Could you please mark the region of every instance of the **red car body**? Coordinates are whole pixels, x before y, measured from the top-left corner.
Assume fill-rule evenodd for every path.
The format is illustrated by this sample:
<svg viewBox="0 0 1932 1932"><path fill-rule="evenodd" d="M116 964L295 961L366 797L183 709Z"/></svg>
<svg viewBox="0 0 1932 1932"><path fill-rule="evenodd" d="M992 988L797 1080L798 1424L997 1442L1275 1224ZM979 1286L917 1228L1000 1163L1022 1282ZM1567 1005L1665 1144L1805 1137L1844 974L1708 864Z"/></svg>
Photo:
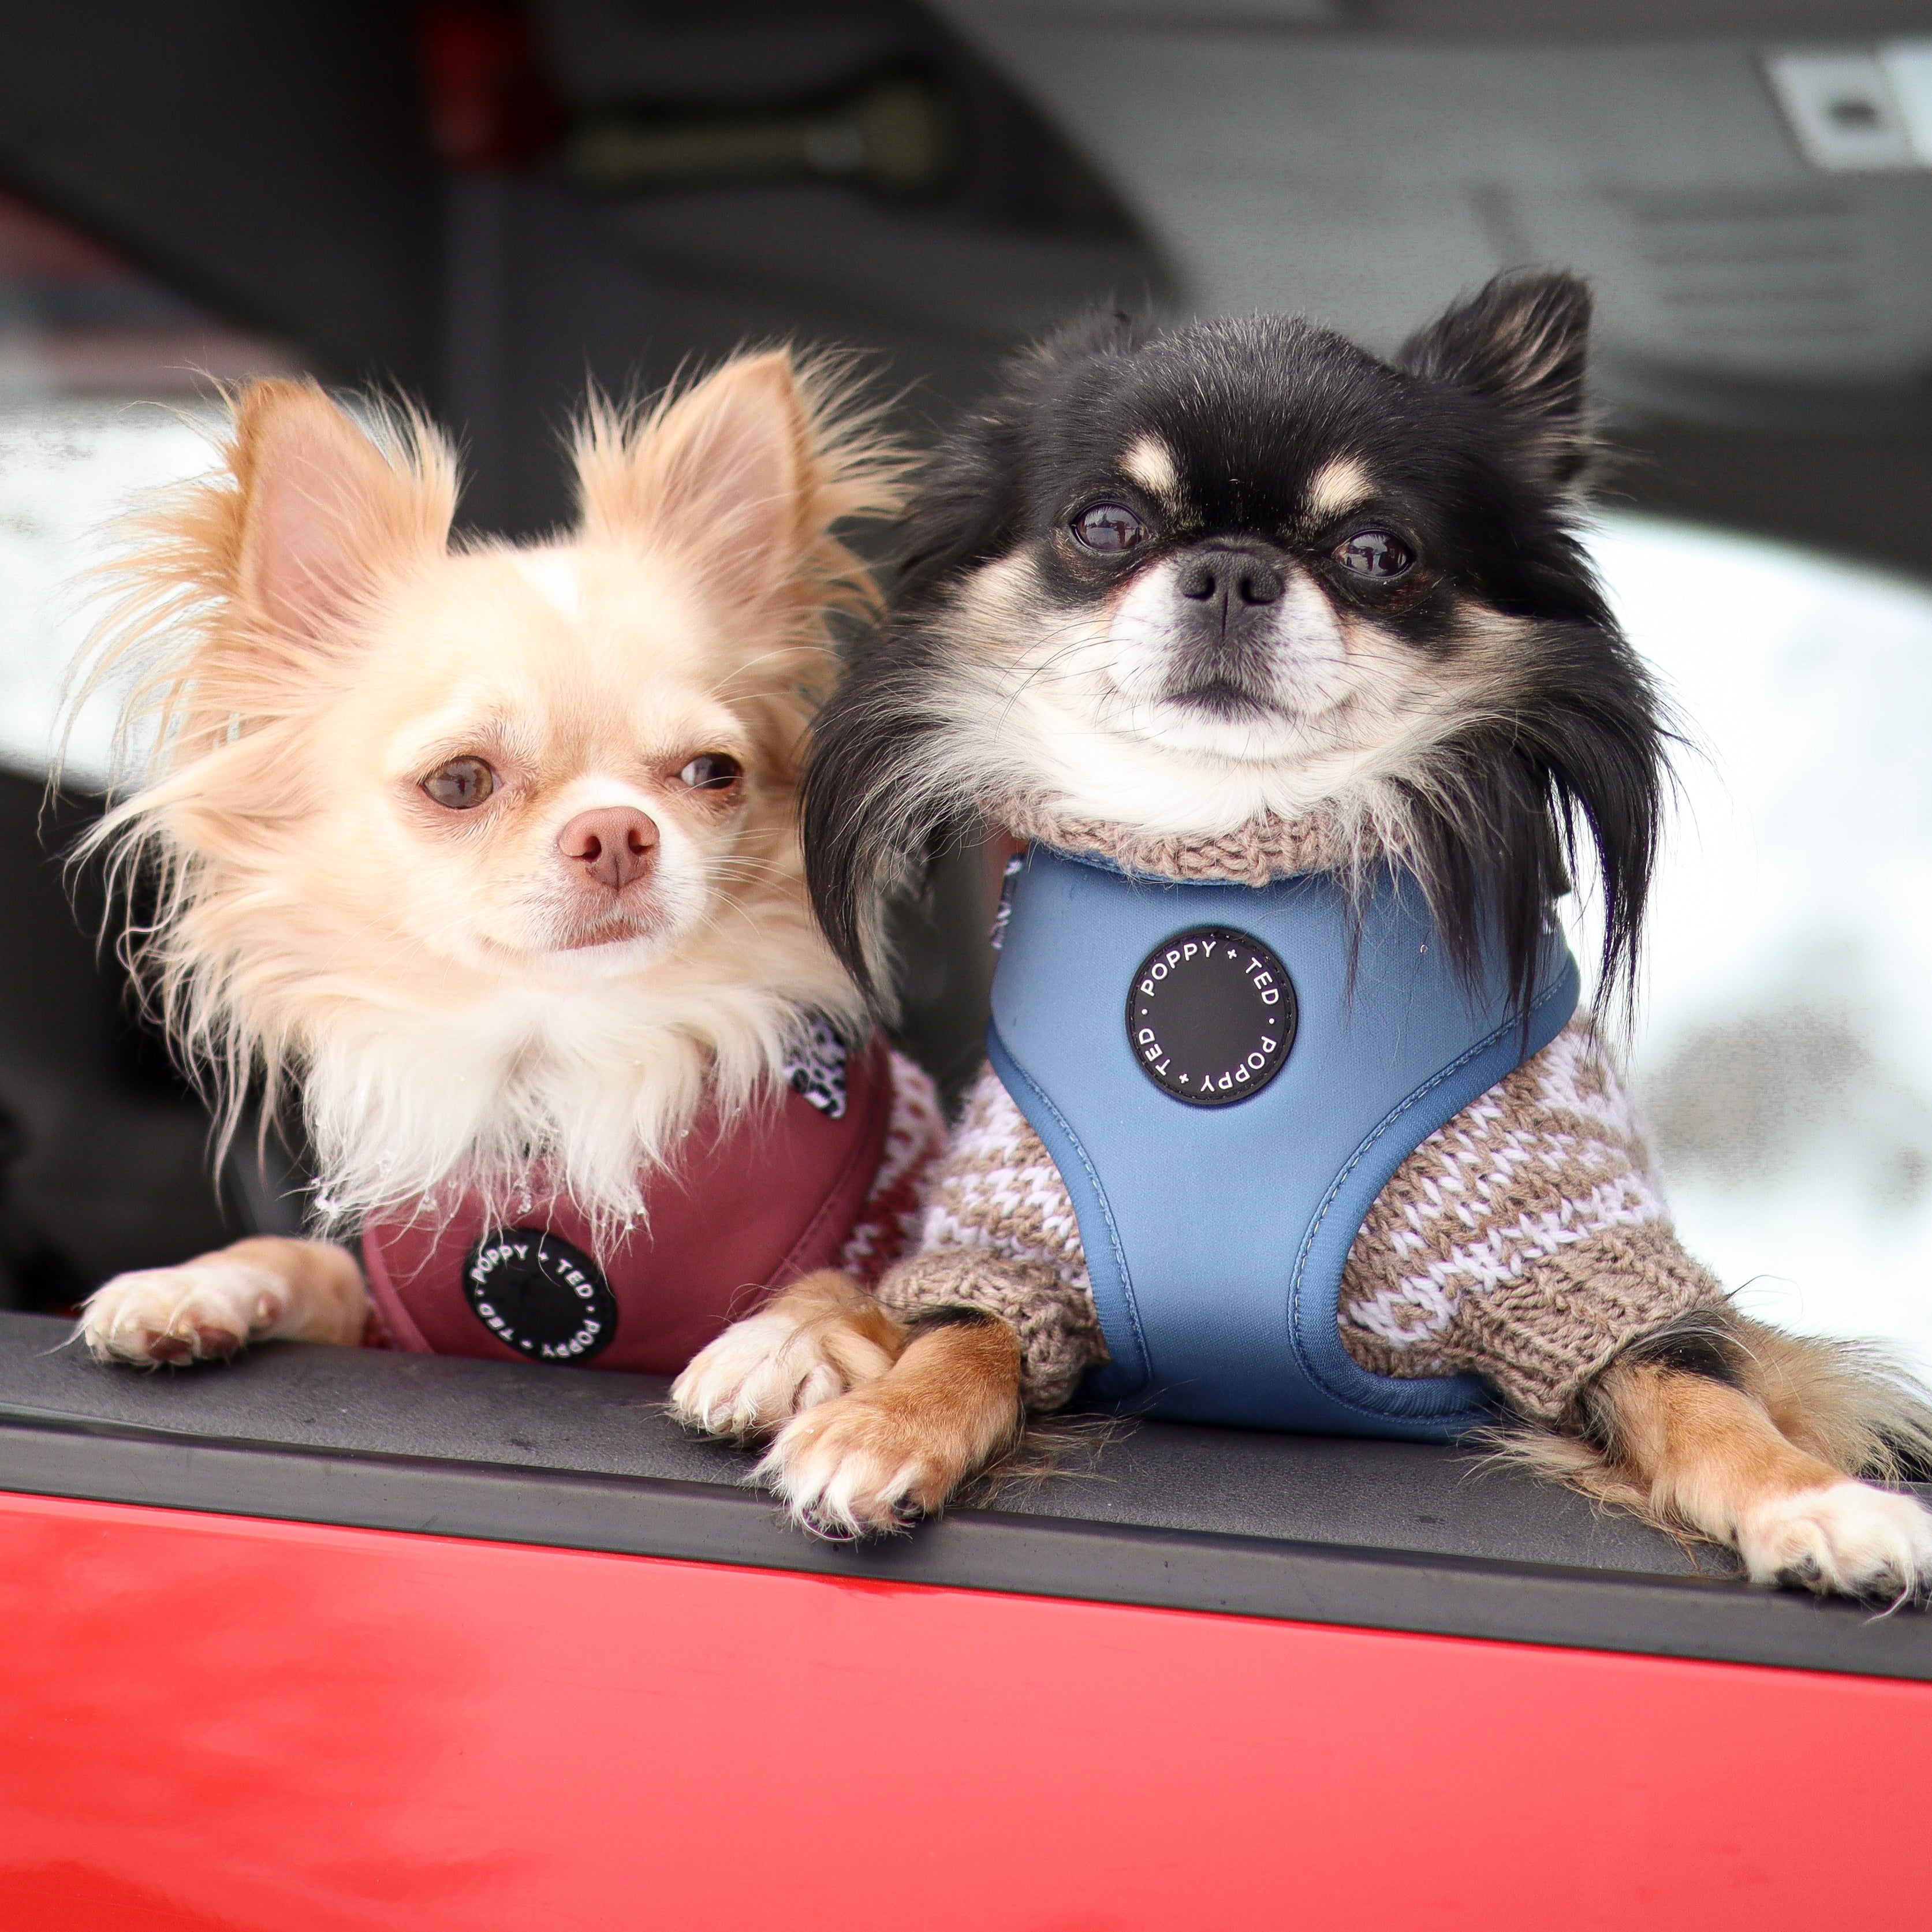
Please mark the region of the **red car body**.
<svg viewBox="0 0 1932 1932"><path fill-rule="evenodd" d="M640 1377L282 1348L214 1376L139 1378L46 1352L64 1331L44 1317L0 1318L0 1912L9 1932L514 1932L577 1925L940 1932L1159 1932L1284 1925L1305 1932L1914 1924L1923 1882L1924 1741L1932 1720L1932 1628L1693 1574L1672 1546L1510 1478L1476 1481L1444 1451L1145 1426L1078 1474L865 1552L814 1546L776 1522L730 1454L676 1438ZM464 1431L501 1431L498 1461L456 1454ZM611 1473L614 1430L660 1473ZM1497 1540L1543 1536L1550 1562L1497 1557ZM1383 1546L1310 1540L1353 1515Z"/></svg>

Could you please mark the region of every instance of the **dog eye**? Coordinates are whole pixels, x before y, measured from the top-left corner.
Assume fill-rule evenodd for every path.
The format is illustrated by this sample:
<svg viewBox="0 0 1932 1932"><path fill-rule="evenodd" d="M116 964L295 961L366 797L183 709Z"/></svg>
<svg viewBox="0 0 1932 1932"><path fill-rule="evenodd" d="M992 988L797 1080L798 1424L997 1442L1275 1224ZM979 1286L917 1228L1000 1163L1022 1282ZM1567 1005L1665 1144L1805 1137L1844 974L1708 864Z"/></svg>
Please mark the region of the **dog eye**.
<svg viewBox="0 0 1932 1932"><path fill-rule="evenodd" d="M489 766L481 759L465 757L457 759L436 770L422 782L421 790L436 804L454 812L474 808L490 796L497 787L496 776Z"/></svg>
<svg viewBox="0 0 1932 1932"><path fill-rule="evenodd" d="M1072 521L1072 534L1083 547L1102 554L1122 554L1145 541L1151 533L1147 524L1131 509L1118 504L1099 504L1084 510Z"/></svg>
<svg viewBox="0 0 1932 1932"><path fill-rule="evenodd" d="M739 760L725 754L705 754L693 758L679 773L680 781L691 788L722 792L736 784L742 776L742 768Z"/></svg>
<svg viewBox="0 0 1932 1932"><path fill-rule="evenodd" d="M1332 554L1336 561L1350 572L1366 578L1386 581L1405 574L1416 561L1414 551L1399 538L1385 531L1370 530L1356 532L1335 548Z"/></svg>

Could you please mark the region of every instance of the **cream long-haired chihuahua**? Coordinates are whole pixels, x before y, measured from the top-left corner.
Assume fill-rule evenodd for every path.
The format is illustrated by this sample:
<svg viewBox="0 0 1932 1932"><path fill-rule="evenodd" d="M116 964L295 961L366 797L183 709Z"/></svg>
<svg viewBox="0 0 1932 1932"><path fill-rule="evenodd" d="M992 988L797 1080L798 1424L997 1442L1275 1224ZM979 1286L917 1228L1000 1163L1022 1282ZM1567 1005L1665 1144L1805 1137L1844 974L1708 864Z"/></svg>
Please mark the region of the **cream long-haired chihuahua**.
<svg viewBox="0 0 1932 1932"><path fill-rule="evenodd" d="M368 430L312 386L262 382L238 398L222 467L139 518L94 675L128 679L130 723L151 734L147 782L104 820L94 843L158 880L160 914L130 940L184 1058L210 1076L230 1130L247 1093L298 1109L316 1166L317 1233L360 1229L362 1260L337 1240L264 1238L108 1282L86 1305L80 1332L96 1356L146 1365L218 1358L267 1337L352 1343L372 1330L406 1348L674 1371L778 1289L685 1405L692 1418L737 1433L772 1424L884 1366L892 1326L850 1284L892 1258L942 1130L924 1078L872 1035L864 1004L810 917L794 824L795 766L834 611L868 601L870 584L835 526L893 508L898 460L831 370L775 352L741 358L640 416L592 406L576 440L577 526L548 542L452 542L458 477L448 449L420 420L379 415Z"/></svg>

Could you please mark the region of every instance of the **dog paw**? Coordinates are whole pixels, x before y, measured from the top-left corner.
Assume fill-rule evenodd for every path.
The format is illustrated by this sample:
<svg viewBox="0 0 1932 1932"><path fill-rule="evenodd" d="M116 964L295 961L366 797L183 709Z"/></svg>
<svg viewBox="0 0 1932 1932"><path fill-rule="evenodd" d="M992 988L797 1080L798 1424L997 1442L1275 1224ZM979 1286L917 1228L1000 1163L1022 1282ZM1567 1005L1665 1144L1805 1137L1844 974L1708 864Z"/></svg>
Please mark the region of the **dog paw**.
<svg viewBox="0 0 1932 1932"><path fill-rule="evenodd" d="M902 1405L863 1391L840 1397L797 1417L777 1437L756 1472L782 1500L796 1525L812 1534L834 1541L904 1531L921 1516L935 1511L968 1471L958 1454L931 1439Z"/></svg>
<svg viewBox="0 0 1932 1932"><path fill-rule="evenodd" d="M265 1268L214 1256L183 1265L126 1274L111 1280L89 1298L82 1309L79 1333L90 1353L98 1360L124 1362L148 1367L227 1358L274 1328L287 1312L286 1293L281 1280Z"/></svg>
<svg viewBox="0 0 1932 1932"><path fill-rule="evenodd" d="M806 1318L778 1305L737 1322L696 1356L674 1382L670 1397L673 1412L682 1423L715 1435L741 1439L775 1429L800 1413L846 1393L850 1384L830 1352L831 1337L824 1322Z"/></svg>
<svg viewBox="0 0 1932 1932"><path fill-rule="evenodd" d="M1844 1594L1871 1602L1897 1603L1932 1595L1932 1514L1913 1498L1850 1479L1761 1502L1741 1516L1737 1541L1753 1582L1799 1586L1817 1592Z"/></svg>

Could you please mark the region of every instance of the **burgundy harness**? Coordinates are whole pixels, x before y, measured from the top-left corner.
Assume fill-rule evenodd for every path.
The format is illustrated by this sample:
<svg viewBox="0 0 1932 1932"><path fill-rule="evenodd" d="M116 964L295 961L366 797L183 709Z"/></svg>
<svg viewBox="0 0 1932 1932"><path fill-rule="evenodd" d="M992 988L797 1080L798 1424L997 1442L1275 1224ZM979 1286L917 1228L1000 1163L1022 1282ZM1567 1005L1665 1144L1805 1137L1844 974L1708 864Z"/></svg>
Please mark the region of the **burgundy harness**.
<svg viewBox="0 0 1932 1932"><path fill-rule="evenodd" d="M693 1124L679 1160L650 1184L648 1220L599 1255L586 1221L567 1198L535 1198L508 1222L490 1222L478 1198L466 1196L452 1216L381 1220L364 1227L362 1253L378 1314L395 1346L417 1352L674 1373L771 1291L836 1261L859 1218L880 1164L892 1103L888 1048L876 1037L846 1062L844 1106L835 1114L792 1089L723 1133L708 1110Z"/></svg>

